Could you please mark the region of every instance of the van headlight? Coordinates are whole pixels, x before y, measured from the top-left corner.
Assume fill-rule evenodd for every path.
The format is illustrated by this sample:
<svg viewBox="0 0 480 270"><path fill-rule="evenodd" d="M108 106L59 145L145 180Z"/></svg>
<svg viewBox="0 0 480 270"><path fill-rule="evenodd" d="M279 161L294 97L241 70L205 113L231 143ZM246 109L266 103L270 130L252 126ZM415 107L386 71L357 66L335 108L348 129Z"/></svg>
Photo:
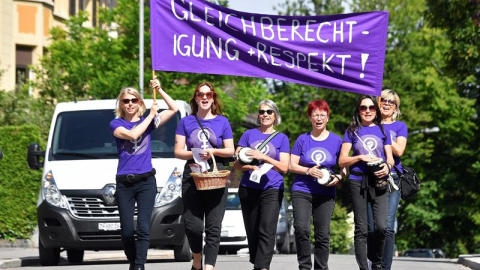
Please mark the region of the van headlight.
<svg viewBox="0 0 480 270"><path fill-rule="evenodd" d="M44 177L42 181L42 194L44 199L50 204L57 207L63 208L67 209L67 201L64 195L63 196L56 185L53 175L52 171L49 171Z"/></svg>
<svg viewBox="0 0 480 270"><path fill-rule="evenodd" d="M176 168L174 170L167 181L165 185L162 189L160 193L157 193L154 207L159 207L168 204L172 202L178 198L181 197L182 191L182 180L179 173Z"/></svg>

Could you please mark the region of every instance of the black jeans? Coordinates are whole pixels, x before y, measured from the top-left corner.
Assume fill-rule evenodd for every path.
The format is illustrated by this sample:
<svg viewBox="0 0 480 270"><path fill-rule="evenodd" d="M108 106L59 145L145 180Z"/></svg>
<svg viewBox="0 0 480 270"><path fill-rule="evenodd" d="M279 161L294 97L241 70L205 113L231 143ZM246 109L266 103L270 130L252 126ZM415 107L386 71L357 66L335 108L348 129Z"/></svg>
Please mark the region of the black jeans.
<svg viewBox="0 0 480 270"><path fill-rule="evenodd" d="M396 215L399 203L400 197L400 190L395 190L391 186L391 190L388 195L388 209L385 241L383 253L382 258L382 269L389 270L391 269L392 261L394 254L395 240L395 236L396 228L395 230ZM372 208L370 203L368 206L368 242L369 246L372 246L371 242L372 243L374 235L375 228ZM400 182L399 176L395 173L391 173L395 183L398 186ZM371 257L372 249L368 248L368 256Z"/></svg>
<svg viewBox="0 0 480 270"><path fill-rule="evenodd" d="M280 208L283 198L283 190L274 189L262 190L240 186L238 193L240 199L243 217L248 241L250 261L257 268L264 268L269 269L272 258L274 253L276 232Z"/></svg>
<svg viewBox="0 0 480 270"><path fill-rule="evenodd" d="M312 269L311 254L310 232L311 216L313 216L314 234L315 243L314 246L314 269L328 270L328 263L330 248L330 225L335 203L335 196L313 194L297 191L292 191L292 197L294 218L295 238L297 249L297 258L299 265L299 269Z"/></svg>
<svg viewBox="0 0 480 270"><path fill-rule="evenodd" d="M155 176L150 176L144 181L137 182L133 184L122 183L117 181L116 190L115 194L117 202L120 217L122 241L125 253L127 258L131 263L135 261L135 267L144 267L146 262L148 249L150 245L150 223L157 189ZM137 212L136 239L134 233L135 232L134 221L135 201L137 204Z"/></svg>
<svg viewBox="0 0 480 270"><path fill-rule="evenodd" d="M354 213L354 222L355 226L354 233L354 238L355 254L357 262L361 270L367 270L367 236L368 232L367 203L370 202L372 206L375 227L372 251L370 259L374 265L380 265L384 246L386 225L388 204L388 192L384 191L380 192L375 192L375 197L374 201L368 194L367 190L361 188L362 181L349 180L349 184L353 207Z"/></svg>
<svg viewBox="0 0 480 270"><path fill-rule="evenodd" d="M223 188L210 190L197 190L192 177L190 177L182 184L182 196L184 207L183 217L185 225L186 233L191 249L193 253L201 253L203 244L203 233L205 230L205 245L204 249L205 259L205 264L215 266L219 249L220 238L221 234L221 226L225 211L227 195L227 189Z"/></svg>

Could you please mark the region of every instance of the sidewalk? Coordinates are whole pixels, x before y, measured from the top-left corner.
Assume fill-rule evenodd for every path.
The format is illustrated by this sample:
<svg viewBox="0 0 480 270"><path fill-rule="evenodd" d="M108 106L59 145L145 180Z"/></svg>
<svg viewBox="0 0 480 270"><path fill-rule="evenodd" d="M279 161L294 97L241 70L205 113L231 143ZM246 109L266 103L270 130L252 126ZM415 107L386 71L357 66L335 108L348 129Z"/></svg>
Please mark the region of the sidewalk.
<svg viewBox="0 0 480 270"><path fill-rule="evenodd" d="M0 247L0 269L17 268L27 266L40 265L38 250L37 248L29 247ZM116 251L85 251L84 261L92 261L115 260L126 260L125 254L121 249ZM148 254L148 260L161 259L173 259L173 251L167 250L149 249ZM67 263L66 253L62 251L61 255L60 264Z"/></svg>
<svg viewBox="0 0 480 270"><path fill-rule="evenodd" d="M38 249L33 247L6 247L0 245L0 269L17 268L27 266L40 265ZM97 252L93 251L85 251L84 261L120 260L126 260L124 253L121 251L101 251ZM480 254L476 254L474 255L460 255L458 262L459 263L474 270L480 270ZM167 250L150 249L148 253L148 259L173 259L173 251ZM61 256L61 260L60 264L67 264L66 253L62 251Z"/></svg>

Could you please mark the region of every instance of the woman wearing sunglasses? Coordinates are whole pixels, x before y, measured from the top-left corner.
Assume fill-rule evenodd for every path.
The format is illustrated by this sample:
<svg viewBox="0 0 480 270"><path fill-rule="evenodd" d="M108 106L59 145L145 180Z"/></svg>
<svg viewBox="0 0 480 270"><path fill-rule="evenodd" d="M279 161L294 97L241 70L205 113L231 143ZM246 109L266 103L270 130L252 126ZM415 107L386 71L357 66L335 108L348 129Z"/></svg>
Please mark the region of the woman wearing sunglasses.
<svg viewBox="0 0 480 270"><path fill-rule="evenodd" d="M274 252L276 231L280 208L283 198L284 184L282 175L288 172L289 152L289 139L285 134L276 132L275 126L281 124L281 116L277 105L271 99L259 102L257 122L261 127L245 131L239 141L236 151L237 155L242 147L250 147L245 153L252 162L246 165L237 160L234 164L235 168L244 172L241 181L238 193L240 199L249 248L250 262L254 265L254 269L269 269Z"/></svg>
<svg viewBox="0 0 480 270"><path fill-rule="evenodd" d="M130 265L129 270L143 270L146 262L147 252L150 245L150 221L157 189L155 175L151 160L151 139L150 135L154 129L168 121L178 110L176 103L160 86L159 81L155 79L150 81L151 87L160 94L169 108L157 114L159 107L157 103L153 103L148 116L143 116L146 111L145 103L135 88L129 87L123 88L117 98L116 118L110 122L110 128L115 138L119 157L116 179L116 198L120 217L122 241L125 253ZM134 219L135 204L137 204L137 224L135 230ZM158 125L154 124L154 118L160 121ZM137 237L133 236L136 230Z"/></svg>
<svg viewBox="0 0 480 270"><path fill-rule="evenodd" d="M374 240L371 244L372 252L370 259L372 263L372 270L381 269L381 262L385 237L387 215L388 193L384 185L380 185L388 175L394 163L392 154L391 139L386 133L381 123L381 113L376 99L371 96L362 96L357 102L352 121L344 135L339 161L340 167L350 167L349 184L354 214L354 243L356 260L361 270L368 270L367 255L367 236L368 230L367 203L372 204L373 216L375 225ZM375 164L380 158L383 162L377 166L377 170L370 170L368 164ZM349 156L350 151L353 147L353 155Z"/></svg>
<svg viewBox="0 0 480 270"><path fill-rule="evenodd" d="M184 207L183 217L185 221L186 234L193 254L192 270L203 269L202 256L202 250L205 255L205 270L214 269L218 253L221 233L221 226L226 206L227 188L197 191L193 178L190 174L192 170L190 166L195 164L192 149L205 149L199 154L200 158L209 162L211 172L213 168L211 155L215 155L216 164L220 171L224 166L222 160L233 156L234 150L233 133L227 118L223 116L221 106L216 92L212 84L208 82L203 82L196 87L190 102L192 114L181 119L176 131L175 144L175 156L180 159L187 160L183 174L182 195ZM203 233L205 233L205 246L203 249Z"/></svg>
<svg viewBox="0 0 480 270"><path fill-rule="evenodd" d="M316 100L309 103L307 111L311 124L312 130L298 137L291 151L289 171L296 174L292 188L292 197L294 216L295 237L297 249L297 258L299 265L299 269L312 269L310 231L311 218L313 215L314 235L315 239L314 248L314 269L328 269L328 263L330 248L330 224L335 204L336 187L347 173L345 168L341 168L340 173L335 175L334 170L339 156L342 143L341 137L327 130L326 126L328 122L330 114L329 106L325 100Z"/></svg>
<svg viewBox="0 0 480 270"><path fill-rule="evenodd" d="M402 174L403 172L400 158L403 154L407 145L408 130L407 125L403 122L396 119L401 115L400 108L400 99L395 91L386 89L382 91L380 99L380 108L382 120L382 123L387 133L391 138L391 146L395 165ZM392 188L391 187L388 198L388 206L385 241L381 264L383 269L390 270L391 268L395 242L395 220L400 198L400 191ZM368 240L369 242L374 241L374 225L373 212L370 204L368 210L368 219L369 229ZM396 170L392 169L390 173L396 185L399 186L400 179ZM369 248L369 253L373 253L372 252Z"/></svg>

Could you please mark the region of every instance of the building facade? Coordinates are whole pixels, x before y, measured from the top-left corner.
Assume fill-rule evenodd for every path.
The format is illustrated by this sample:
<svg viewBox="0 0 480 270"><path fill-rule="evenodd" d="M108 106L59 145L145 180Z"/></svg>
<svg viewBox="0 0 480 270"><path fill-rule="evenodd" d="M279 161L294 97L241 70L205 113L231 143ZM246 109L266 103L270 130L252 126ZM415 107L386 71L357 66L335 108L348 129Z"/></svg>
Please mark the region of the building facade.
<svg viewBox="0 0 480 270"><path fill-rule="evenodd" d="M89 15L89 19L85 26L88 27L98 27L98 12L101 7L113 8L116 4L116 0L0 0L0 73L3 73L0 78L0 90L13 90L16 84L27 79L33 79L33 73L29 70L29 66L39 64L41 58L48 48L50 41L50 30L54 27L65 27L67 20L72 16L81 11L86 11Z"/></svg>

